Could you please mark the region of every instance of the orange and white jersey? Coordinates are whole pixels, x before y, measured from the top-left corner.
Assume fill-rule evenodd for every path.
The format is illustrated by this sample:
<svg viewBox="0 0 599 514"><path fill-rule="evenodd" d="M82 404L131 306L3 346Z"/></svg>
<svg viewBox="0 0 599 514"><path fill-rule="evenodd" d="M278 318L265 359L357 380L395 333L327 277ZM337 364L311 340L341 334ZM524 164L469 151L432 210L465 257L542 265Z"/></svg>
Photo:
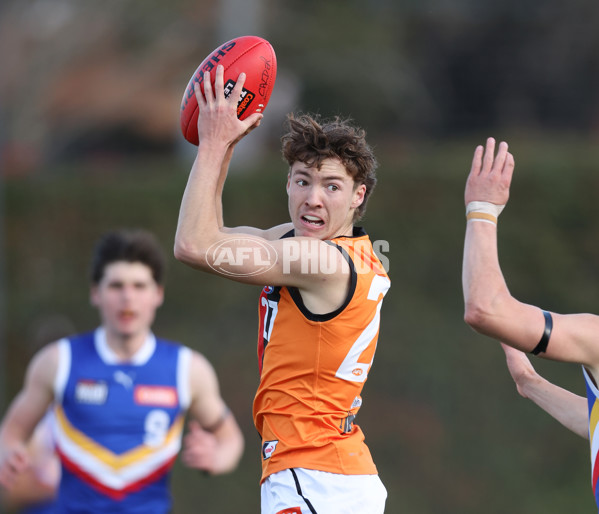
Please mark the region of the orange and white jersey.
<svg viewBox="0 0 599 514"><path fill-rule="evenodd" d="M260 319L258 339L258 355L260 367L260 384L255 397L253 412L255 425L262 438L262 481L271 474L288 468L299 467L343 474L377 474L376 469L361 430L353 421L362 403L361 392L373 362L379 331L380 312L383 298L390 286L390 280L374 252L369 238L362 229L354 229L354 237L344 236L332 240L350 264L351 272L349 293L343 305L330 314L316 315L307 310L297 289L292 287L265 287L260 297Z"/></svg>

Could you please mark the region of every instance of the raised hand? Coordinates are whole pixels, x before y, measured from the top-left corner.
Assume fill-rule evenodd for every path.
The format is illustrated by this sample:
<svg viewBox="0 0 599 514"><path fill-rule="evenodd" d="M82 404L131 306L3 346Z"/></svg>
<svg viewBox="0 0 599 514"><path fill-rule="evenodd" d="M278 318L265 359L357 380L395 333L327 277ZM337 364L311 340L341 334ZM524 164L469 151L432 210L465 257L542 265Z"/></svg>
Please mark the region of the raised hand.
<svg viewBox="0 0 599 514"><path fill-rule="evenodd" d="M261 113L254 113L243 120L239 120L237 116L237 106L241 96L246 78L245 72L240 74L230 94L226 98L224 87L224 69L222 65L218 65L215 72L215 83L213 88L211 83L210 72L204 72L203 93L197 81L194 87L199 108L198 125L199 141L212 144L219 143L228 146L235 143L252 130L258 126L263 116Z"/></svg>
<svg viewBox="0 0 599 514"><path fill-rule="evenodd" d="M489 202L498 205L505 205L509 197L509 191L515 164L512 154L508 152L508 144L501 141L495 156L495 148L496 144L494 138L487 138L486 147L479 145L475 150L470 173L467 180L465 191L465 200L466 206L469 202L476 201Z"/></svg>

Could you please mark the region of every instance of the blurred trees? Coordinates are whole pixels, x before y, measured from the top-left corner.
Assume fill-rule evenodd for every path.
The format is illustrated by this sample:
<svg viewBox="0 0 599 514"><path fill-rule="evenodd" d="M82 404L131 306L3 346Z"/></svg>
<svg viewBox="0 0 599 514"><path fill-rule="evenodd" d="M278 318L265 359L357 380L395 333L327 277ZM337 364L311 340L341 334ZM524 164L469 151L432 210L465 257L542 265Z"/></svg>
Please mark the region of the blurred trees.
<svg viewBox="0 0 599 514"><path fill-rule="evenodd" d="M117 153L148 152L172 153L179 142L177 106L186 83L200 60L222 40L253 31L271 40L278 54L280 77L291 77L291 84L281 79L279 95L289 89L293 103L287 108L351 115L377 137L437 138L497 129L590 131L596 129L598 112L599 60L598 5L580 0L567 4L554 0L539 5L529 1L514 0L493 4L464 0L453 2L435 0L394 2L382 0L368 2L333 0L322 2L312 0L277 2L270 0L208 2L135 0L81 3L74 0L37 0L26 3L8 0L0 8L0 89L4 163L29 166L52 159L112 151ZM291 89L300 92L298 101Z"/></svg>

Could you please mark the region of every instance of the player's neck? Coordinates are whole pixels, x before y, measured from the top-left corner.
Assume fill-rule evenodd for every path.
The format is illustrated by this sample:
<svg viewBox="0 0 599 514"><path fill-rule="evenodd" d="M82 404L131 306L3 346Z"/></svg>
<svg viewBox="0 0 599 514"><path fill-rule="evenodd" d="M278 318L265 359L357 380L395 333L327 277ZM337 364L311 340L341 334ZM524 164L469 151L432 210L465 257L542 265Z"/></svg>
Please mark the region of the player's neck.
<svg viewBox="0 0 599 514"><path fill-rule="evenodd" d="M340 236L352 237L354 232L354 228L353 223L351 223L342 228L339 232L339 233L333 235L333 237L342 237Z"/></svg>
<svg viewBox="0 0 599 514"><path fill-rule="evenodd" d="M108 346L112 350L119 360L127 361L132 359L135 354L140 350L148 338L150 331L148 330L143 332L132 334L127 334L117 333L106 330L106 341Z"/></svg>

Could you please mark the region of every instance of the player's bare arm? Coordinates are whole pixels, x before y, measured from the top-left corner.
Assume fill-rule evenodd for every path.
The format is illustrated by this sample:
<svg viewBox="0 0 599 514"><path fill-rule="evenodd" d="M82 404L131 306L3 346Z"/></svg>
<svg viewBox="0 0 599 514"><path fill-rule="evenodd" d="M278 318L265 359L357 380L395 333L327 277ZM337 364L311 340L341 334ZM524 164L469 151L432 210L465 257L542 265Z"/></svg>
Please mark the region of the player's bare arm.
<svg viewBox="0 0 599 514"><path fill-rule="evenodd" d="M237 465L243 453L244 445L244 438L232 412L228 409L220 394L217 376L211 364L201 355L193 352L190 366L190 384L192 397L189 412L188 430L183 441L182 461L188 466L206 471L212 474L218 474L232 471Z"/></svg>
<svg viewBox="0 0 599 514"><path fill-rule="evenodd" d="M465 192L465 203L472 208L472 202L482 202L482 207L469 213L466 233L462 276L465 306L465 320L476 331L502 341L524 352L532 352L543 339L545 333L550 332L550 343L538 356L555 360L584 364L594 376L599 376L599 317L587 314L565 315L550 313L550 321L540 308L520 302L511 295L506 283L499 263L497 243L497 216L508 200L514 165L514 161L506 143L501 142L495 155L495 139L489 138L484 149L481 145L476 148Z"/></svg>
<svg viewBox="0 0 599 514"><path fill-rule="evenodd" d="M588 403L587 399L551 383L537 373L527 356L522 352L502 343L502 347L505 353L507 366L521 396L531 400L567 428L585 439L589 439Z"/></svg>
<svg viewBox="0 0 599 514"><path fill-rule="evenodd" d="M244 81L242 73L230 97L226 98L223 93L223 68L217 67L214 92L206 75L203 96L199 88L195 88L200 110L198 121L199 144L197 157L192 168L182 202L175 244L175 254L178 259L195 268L214 273L222 272L225 276L241 282L260 285L268 284L289 285L305 289L307 293L328 290L322 297L326 305L318 306L318 310L338 307L342 302L344 287L348 287L348 271L346 263L339 252L325 243L316 241L308 245L308 259L329 263L326 274L318 274L319 265L308 264L318 272L305 272L306 263L303 256L298 259L292 242L276 240L291 225L283 225L267 231L256 231L245 229L241 232L234 232L223 227L219 212L220 199L218 194L229 149L233 145L259 122L261 115L255 114L242 121L237 118L236 106ZM221 268L215 269L210 251L216 248L224 254L233 256L231 268L226 267L232 261L220 262ZM295 248L304 248L307 244L298 240Z"/></svg>
<svg viewBox="0 0 599 514"><path fill-rule="evenodd" d="M242 122L237 118L236 107L245 79L244 73L240 75L234 89L228 98L224 97L223 68L218 65L215 80L215 93L211 88L209 72L205 74L205 94L196 86L195 92L199 107L198 125L199 143L197 156L192 168L182 201L175 243L175 253L179 259L194 267L202 268L205 253L210 246L226 236L223 230L222 209L222 190L233 149L236 142L260 122L262 115L254 114Z"/></svg>
<svg viewBox="0 0 599 514"><path fill-rule="evenodd" d="M0 485L10 487L14 482L17 475L27 467L28 461L26 446L36 426L46 412L53 399L53 384L58 362L58 349L56 344L51 344L39 351L29 364L27 371L23 388L11 403L0 427Z"/></svg>

